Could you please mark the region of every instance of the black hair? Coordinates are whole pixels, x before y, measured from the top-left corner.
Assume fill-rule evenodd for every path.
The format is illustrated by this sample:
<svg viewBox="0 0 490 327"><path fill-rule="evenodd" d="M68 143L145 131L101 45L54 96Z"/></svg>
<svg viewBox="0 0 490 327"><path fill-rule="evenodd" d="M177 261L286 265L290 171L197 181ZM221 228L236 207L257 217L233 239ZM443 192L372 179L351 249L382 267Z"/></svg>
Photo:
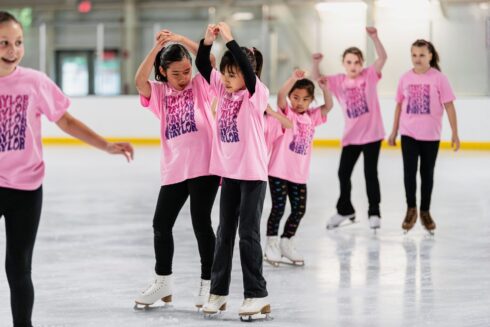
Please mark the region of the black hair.
<svg viewBox="0 0 490 327"><path fill-rule="evenodd" d="M300 79L296 81L291 89L288 94L288 98L290 96L295 89L303 89L307 91L308 95L312 97L313 100L314 98L314 94L315 88L314 84L311 80L307 79Z"/></svg>
<svg viewBox="0 0 490 327"><path fill-rule="evenodd" d="M161 49L158 53L156 57L154 62L155 80L165 82L167 82L167 78L160 71L160 67L167 71L170 64L181 61L186 58L192 63L192 59L188 50L182 45L177 43L174 43Z"/></svg>
<svg viewBox="0 0 490 327"><path fill-rule="evenodd" d="M245 53L248 60L251 65L253 70L255 74L260 79L263 63L263 57L260 51L254 47L250 50L251 49L245 47L241 47L241 50ZM232 54L228 49L224 54L221 60L220 65L220 71L223 75L225 71L231 72L239 70L239 67Z"/></svg>
<svg viewBox="0 0 490 327"><path fill-rule="evenodd" d="M439 55L434 46L430 41L427 41L423 39L417 39L412 45L412 47L427 47L429 52L432 54L432 58L430 62L430 66L440 71L441 71L440 67L439 66Z"/></svg>
<svg viewBox="0 0 490 327"><path fill-rule="evenodd" d="M8 22L13 22L17 24L22 28L22 24L11 14L7 12L3 11L0 11L0 24Z"/></svg>

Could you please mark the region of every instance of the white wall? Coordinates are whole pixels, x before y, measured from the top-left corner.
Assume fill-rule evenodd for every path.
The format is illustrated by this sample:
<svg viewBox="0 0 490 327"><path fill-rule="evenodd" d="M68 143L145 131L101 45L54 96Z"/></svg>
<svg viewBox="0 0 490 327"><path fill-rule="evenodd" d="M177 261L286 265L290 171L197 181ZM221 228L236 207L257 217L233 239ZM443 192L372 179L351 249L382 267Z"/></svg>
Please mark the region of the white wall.
<svg viewBox="0 0 490 327"><path fill-rule="evenodd" d="M69 112L87 124L99 133L107 137L144 138L159 138L159 123L152 113L141 107L137 96L120 96L118 97L81 97L72 99L72 105ZM490 97L474 97L470 98L459 98L455 103L458 116L460 137L462 141L485 142L490 142L490 129L487 124L490 120ZM336 104L330 115L327 124L318 128L315 137L317 139L340 139L344 125L340 107ZM387 133L391 131L395 101L391 98L380 98L384 122ZM43 137L63 137L67 136L55 125L45 120L43 124ZM442 140L450 140L450 129L445 115ZM271 97L270 104L276 104L275 97Z"/></svg>

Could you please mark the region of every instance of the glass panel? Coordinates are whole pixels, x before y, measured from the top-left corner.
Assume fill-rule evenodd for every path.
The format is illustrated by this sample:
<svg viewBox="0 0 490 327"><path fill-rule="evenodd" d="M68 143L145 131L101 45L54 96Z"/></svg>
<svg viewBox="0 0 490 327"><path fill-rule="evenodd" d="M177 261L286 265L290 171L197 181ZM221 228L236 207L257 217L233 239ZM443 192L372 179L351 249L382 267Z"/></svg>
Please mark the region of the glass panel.
<svg viewBox="0 0 490 327"><path fill-rule="evenodd" d="M119 95L121 92L121 83L120 60L118 56L116 51L104 51L103 60L98 59L96 60L95 77L95 95Z"/></svg>
<svg viewBox="0 0 490 327"><path fill-rule="evenodd" d="M65 94L69 96L84 96L89 94L89 74L88 59L86 54L64 54L61 58L61 66L62 80L61 87Z"/></svg>

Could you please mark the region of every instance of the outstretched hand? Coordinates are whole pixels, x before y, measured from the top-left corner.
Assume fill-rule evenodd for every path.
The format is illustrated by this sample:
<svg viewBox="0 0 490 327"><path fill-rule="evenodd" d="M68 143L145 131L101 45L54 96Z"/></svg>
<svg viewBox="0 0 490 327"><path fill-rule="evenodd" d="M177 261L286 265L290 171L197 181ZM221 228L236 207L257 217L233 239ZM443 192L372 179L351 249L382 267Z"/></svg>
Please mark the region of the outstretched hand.
<svg viewBox="0 0 490 327"><path fill-rule="evenodd" d="M128 162L130 162L134 157L134 150L131 144L126 142L116 142L114 143L108 143L106 150L108 153L113 154L121 154L125 156Z"/></svg>

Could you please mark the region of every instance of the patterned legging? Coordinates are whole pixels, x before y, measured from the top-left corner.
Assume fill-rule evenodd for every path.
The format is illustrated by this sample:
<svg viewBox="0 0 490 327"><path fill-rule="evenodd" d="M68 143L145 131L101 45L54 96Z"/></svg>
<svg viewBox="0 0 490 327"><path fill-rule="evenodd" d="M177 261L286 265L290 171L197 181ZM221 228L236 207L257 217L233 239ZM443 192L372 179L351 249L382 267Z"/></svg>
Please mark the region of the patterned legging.
<svg viewBox="0 0 490 327"><path fill-rule="evenodd" d="M267 236L273 236L278 235L278 231L281 219L285 211L286 201L289 196L291 207L291 212L285 224L283 234L280 236L290 238L295 235L300 222L306 211L307 189L307 184L298 184L275 177L269 176L269 184L272 200L272 208L267 225Z"/></svg>

